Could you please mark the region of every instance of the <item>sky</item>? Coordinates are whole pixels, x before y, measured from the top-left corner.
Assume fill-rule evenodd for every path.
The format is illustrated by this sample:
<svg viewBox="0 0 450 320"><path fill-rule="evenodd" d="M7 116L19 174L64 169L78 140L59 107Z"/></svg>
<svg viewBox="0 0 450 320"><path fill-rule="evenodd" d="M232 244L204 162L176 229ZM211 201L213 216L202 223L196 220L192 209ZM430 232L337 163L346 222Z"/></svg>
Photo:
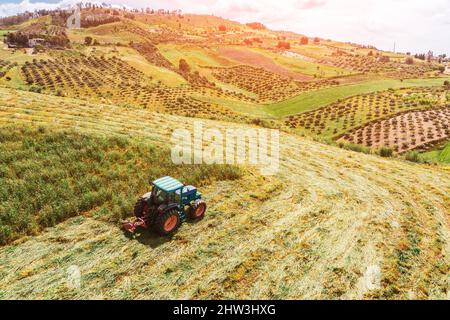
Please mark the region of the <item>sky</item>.
<svg viewBox="0 0 450 320"><path fill-rule="evenodd" d="M450 53L450 9L449 0L157 0L149 1L127 0L103 0L104 3L125 5L136 8L145 7L171 9L180 9L185 13L212 14L244 23L257 21L263 23L273 30L287 30L310 36L318 36L322 38L373 45L380 49L387 50L393 50L395 42L397 51L417 53L427 52L431 49L435 54ZM21 11L55 7L62 4L80 2L80 0L0 0L0 16L10 15Z"/></svg>

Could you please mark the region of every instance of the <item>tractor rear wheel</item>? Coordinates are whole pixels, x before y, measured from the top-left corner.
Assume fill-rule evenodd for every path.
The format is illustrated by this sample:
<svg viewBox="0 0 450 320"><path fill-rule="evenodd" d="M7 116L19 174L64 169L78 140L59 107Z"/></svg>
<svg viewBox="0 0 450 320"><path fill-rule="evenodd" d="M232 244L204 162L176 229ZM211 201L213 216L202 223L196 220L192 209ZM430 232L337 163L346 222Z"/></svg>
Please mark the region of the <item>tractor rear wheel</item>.
<svg viewBox="0 0 450 320"><path fill-rule="evenodd" d="M167 236L172 234L175 233L180 226L181 224L181 219L178 211L176 210L171 210L162 214L156 218L155 225L154 225L156 230L159 234L163 236Z"/></svg>
<svg viewBox="0 0 450 320"><path fill-rule="evenodd" d="M198 200L194 202L194 203L189 209L187 213L189 218L192 220L199 220L203 219L206 211L206 203L202 200Z"/></svg>

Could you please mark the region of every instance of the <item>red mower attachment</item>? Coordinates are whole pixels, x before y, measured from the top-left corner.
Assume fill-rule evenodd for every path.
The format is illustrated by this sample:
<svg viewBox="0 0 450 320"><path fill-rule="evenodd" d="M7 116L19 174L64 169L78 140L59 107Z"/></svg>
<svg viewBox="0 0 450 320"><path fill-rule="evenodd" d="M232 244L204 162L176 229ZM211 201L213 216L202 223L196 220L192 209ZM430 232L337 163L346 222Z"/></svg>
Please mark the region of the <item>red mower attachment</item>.
<svg viewBox="0 0 450 320"><path fill-rule="evenodd" d="M136 229L140 227L146 229L148 228L148 226L145 220L141 218L138 218L134 221L123 224L122 228L127 231L131 233L133 233L137 230Z"/></svg>

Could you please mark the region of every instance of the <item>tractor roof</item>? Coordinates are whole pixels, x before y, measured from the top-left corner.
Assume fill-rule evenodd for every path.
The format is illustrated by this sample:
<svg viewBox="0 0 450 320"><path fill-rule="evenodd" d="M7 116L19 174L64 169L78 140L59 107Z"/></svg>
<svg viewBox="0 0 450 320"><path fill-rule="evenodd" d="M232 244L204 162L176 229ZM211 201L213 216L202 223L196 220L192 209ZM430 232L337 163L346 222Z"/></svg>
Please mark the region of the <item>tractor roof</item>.
<svg viewBox="0 0 450 320"><path fill-rule="evenodd" d="M180 182L172 177L167 176L153 181L153 185L162 190L166 192L174 192L182 188L183 188L184 185Z"/></svg>

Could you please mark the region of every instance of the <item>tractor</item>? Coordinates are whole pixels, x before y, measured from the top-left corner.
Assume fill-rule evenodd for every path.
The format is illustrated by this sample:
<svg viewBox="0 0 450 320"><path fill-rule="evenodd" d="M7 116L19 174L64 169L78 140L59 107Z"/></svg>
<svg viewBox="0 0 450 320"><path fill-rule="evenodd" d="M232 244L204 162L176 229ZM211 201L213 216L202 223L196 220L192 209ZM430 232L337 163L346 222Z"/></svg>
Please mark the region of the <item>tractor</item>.
<svg viewBox="0 0 450 320"><path fill-rule="evenodd" d="M163 236L168 236L174 234L180 226L187 218L194 221L200 220L204 217L206 209L206 204L202 199L201 193L193 186L186 186L174 178L168 176L156 180L152 182L152 191L143 195L137 202L134 208L135 221L124 224L123 227L127 232L134 233L139 228L148 229L152 228L159 234Z"/></svg>

